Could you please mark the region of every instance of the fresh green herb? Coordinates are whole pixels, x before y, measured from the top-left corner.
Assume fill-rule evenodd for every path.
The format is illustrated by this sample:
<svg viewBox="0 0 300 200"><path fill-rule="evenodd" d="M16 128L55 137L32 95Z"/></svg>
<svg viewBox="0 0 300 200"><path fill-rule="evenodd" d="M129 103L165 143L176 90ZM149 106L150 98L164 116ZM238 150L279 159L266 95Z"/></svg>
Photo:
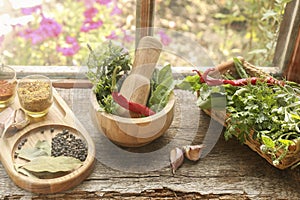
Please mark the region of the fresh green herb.
<svg viewBox="0 0 300 200"><path fill-rule="evenodd" d="M240 77L241 78L247 78L249 77L245 70L243 66L243 64L239 58L234 57L233 59L235 68L237 72L237 73Z"/></svg>
<svg viewBox="0 0 300 200"><path fill-rule="evenodd" d="M118 105L114 100L112 96L112 91L119 91L122 82L125 78L132 66L130 57L129 53L125 51L121 47L113 45L112 43L107 43L109 45L98 47L94 50L89 46L87 47L90 49L90 53L87 64L88 66L88 71L86 75L93 85L94 85L93 90L96 95L99 104L102 110L108 113L115 113ZM156 112L158 112L164 108L168 102L170 94L173 90L175 86L175 82L172 75L171 66L166 64L161 70L155 69L152 78L150 82L151 86L150 96L147 103L147 106Z"/></svg>
<svg viewBox="0 0 300 200"><path fill-rule="evenodd" d="M175 86L177 86L177 88L184 90L197 91L201 90L199 89L204 85L200 83L200 77L198 75L194 75L192 76L187 76Z"/></svg>
<svg viewBox="0 0 300 200"><path fill-rule="evenodd" d="M288 151L288 147L295 144L295 141L300 140L300 119L296 116L300 116L300 96L288 88L292 87L288 85L284 86L275 85L271 86L265 83L260 83L256 85L249 85L239 88L232 94L228 94L230 99L227 106L227 109L229 116L227 120L228 124L225 134L226 139L235 136L243 143L247 137L250 137L249 133L254 129L254 133L252 137L255 137L262 142L264 151L272 156L274 165L278 164ZM278 156L278 152L282 152L280 156Z"/></svg>
<svg viewBox="0 0 300 200"><path fill-rule="evenodd" d="M151 89L150 96L148 101L147 106L151 108L153 111L158 112L164 108L168 102L169 101L169 97L175 86L175 82L173 78L172 73L171 67L169 64L165 66L160 70L156 69L153 74L151 81Z"/></svg>
<svg viewBox="0 0 300 200"><path fill-rule="evenodd" d="M222 101L227 100L226 107L226 111L228 115L226 130L224 134L226 139L236 136L242 143L250 137L260 142L262 152L271 155L274 165L278 165L288 152L290 146L295 145L300 139L300 100L299 85L293 82L285 81L284 84L270 84L257 78L256 84L247 84L242 86L226 84L221 86L209 86L205 83L201 83L195 76L187 76L181 83L177 85L180 89L191 90L198 93L198 98L197 105L203 109L212 109L212 99L218 98ZM213 104L213 109L216 109L218 104ZM226 97L221 99L222 95Z"/></svg>
<svg viewBox="0 0 300 200"><path fill-rule="evenodd" d="M111 95L112 90L113 78L117 83L121 83L121 79L127 75L132 66L131 62L131 58L128 52L121 47L109 42L108 44L104 44L93 49L88 45L90 52L87 63L88 71L86 75L91 82L94 86L93 90L96 95L99 104L101 108L105 111L109 113L113 113L116 108L116 104L115 104ZM119 85L116 87L120 87L120 84ZM114 72L114 71L115 69L118 69ZM112 76L115 75L115 77Z"/></svg>

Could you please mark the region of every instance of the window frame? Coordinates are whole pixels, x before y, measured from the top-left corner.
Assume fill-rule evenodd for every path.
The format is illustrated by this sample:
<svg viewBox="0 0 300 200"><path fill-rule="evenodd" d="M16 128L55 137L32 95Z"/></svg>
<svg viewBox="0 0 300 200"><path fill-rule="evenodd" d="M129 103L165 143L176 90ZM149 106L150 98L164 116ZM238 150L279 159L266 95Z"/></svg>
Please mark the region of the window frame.
<svg viewBox="0 0 300 200"><path fill-rule="evenodd" d="M280 26L280 30L275 51L273 63L275 67L259 67L270 74L279 74L285 76L289 79L294 80L297 75L295 72L300 72L299 59L300 61L300 10L300 0L294 0L287 4L282 22ZM85 74L87 67L85 66L80 67L76 66L46 66L48 67L40 66L14 66L18 74L18 77L22 77L31 74L47 74L50 78L55 79L54 86L61 87L89 87L91 86L86 79ZM136 27L137 31L136 38L136 45L140 38L146 35L153 35L151 27L153 27L155 14L155 0L140 0L136 2ZM192 70L187 67L176 67L173 72L184 74L189 72ZM300 82L300 76L297 81ZM73 82L81 79L81 81Z"/></svg>
<svg viewBox="0 0 300 200"><path fill-rule="evenodd" d="M273 62L274 66L278 67L278 70L280 74L290 80L296 81L300 82L300 78L297 79L295 76L298 74L293 72L300 72L300 68L299 64L300 56L299 48L300 38L300 0L294 0L287 4L283 18L283 20L280 26L279 34Z"/></svg>

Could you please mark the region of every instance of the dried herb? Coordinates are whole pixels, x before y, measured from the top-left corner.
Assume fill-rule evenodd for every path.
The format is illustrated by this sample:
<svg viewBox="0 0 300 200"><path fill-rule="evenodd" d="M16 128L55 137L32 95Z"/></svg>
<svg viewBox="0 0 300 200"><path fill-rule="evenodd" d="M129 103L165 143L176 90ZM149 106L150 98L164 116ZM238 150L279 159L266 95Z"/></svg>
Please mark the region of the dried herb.
<svg viewBox="0 0 300 200"><path fill-rule="evenodd" d="M37 173L42 172L48 172L52 173L63 172L69 172L74 170L78 168L82 165L82 162L76 158L63 156L56 157L46 156L41 156L36 158L31 161L26 163L19 168L22 168L28 170L28 171Z"/></svg>
<svg viewBox="0 0 300 200"><path fill-rule="evenodd" d="M20 148L20 150L17 150L16 153L18 157L26 160L31 161L36 158L38 157L45 156L50 156L51 154L51 148L48 142L44 140L45 141L41 141L39 140L33 148ZM23 146L21 142L19 145Z"/></svg>
<svg viewBox="0 0 300 200"><path fill-rule="evenodd" d="M15 93L15 90L17 83L16 81L12 82L8 82L7 80L0 80L0 101L6 101L13 97Z"/></svg>
<svg viewBox="0 0 300 200"><path fill-rule="evenodd" d="M42 112L46 110L52 105L52 100L53 102L52 96L51 83L40 80L36 80L32 81L33 80L29 80L23 82L23 81L18 84L18 94L21 106L26 110L32 112Z"/></svg>

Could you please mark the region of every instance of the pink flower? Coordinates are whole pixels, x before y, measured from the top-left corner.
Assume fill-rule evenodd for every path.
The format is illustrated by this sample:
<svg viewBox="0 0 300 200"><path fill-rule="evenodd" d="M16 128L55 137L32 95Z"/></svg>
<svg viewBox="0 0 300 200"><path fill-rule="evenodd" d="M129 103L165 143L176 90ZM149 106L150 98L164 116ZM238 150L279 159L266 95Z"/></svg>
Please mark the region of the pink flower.
<svg viewBox="0 0 300 200"><path fill-rule="evenodd" d="M44 41L45 40L50 38L54 38L58 36L61 33L62 29L61 25L56 22L55 20L42 16L42 21L40 22L40 26L36 29L26 29L22 32L19 32L19 36L31 41L32 44L37 44Z"/></svg>
<svg viewBox="0 0 300 200"><path fill-rule="evenodd" d="M81 27L80 31L83 32L88 32L92 30L97 29L103 25L103 21L101 20L95 21L97 22L90 20L86 20Z"/></svg>
<svg viewBox="0 0 300 200"><path fill-rule="evenodd" d="M171 39L163 30L161 30L157 33L161 36L160 37L162 44L166 46L170 44L172 40Z"/></svg>
<svg viewBox="0 0 300 200"><path fill-rule="evenodd" d="M21 8L21 12L25 15L29 15L40 10L42 10L42 9L41 5L37 5L37 6L25 8Z"/></svg>
<svg viewBox="0 0 300 200"><path fill-rule="evenodd" d="M92 7L88 9L84 12L84 14L85 18L92 18L99 12L96 8Z"/></svg>
<svg viewBox="0 0 300 200"><path fill-rule="evenodd" d="M95 0L96 2L102 5L109 5L107 4L111 3L112 0Z"/></svg>
<svg viewBox="0 0 300 200"><path fill-rule="evenodd" d="M134 41L134 37L128 34L127 34L126 30L122 30L124 35L123 40L124 42L128 42L129 43L133 41Z"/></svg>
<svg viewBox="0 0 300 200"><path fill-rule="evenodd" d="M93 7L94 1L95 0L84 0L85 7L88 8Z"/></svg>
<svg viewBox="0 0 300 200"><path fill-rule="evenodd" d="M76 38L69 36L67 36L66 39L66 43L72 46L66 47L61 47L59 44L56 49L56 51L61 53L65 56L72 56L76 54L80 49L80 47L76 39Z"/></svg>
<svg viewBox="0 0 300 200"><path fill-rule="evenodd" d="M40 27L44 33L45 33L47 37L56 37L61 33L62 29L60 24L59 24L54 20L49 18L43 17L41 22L40 25L41 25Z"/></svg>
<svg viewBox="0 0 300 200"><path fill-rule="evenodd" d="M122 11L116 4L110 14L111 16L115 15L119 15L122 14Z"/></svg>
<svg viewBox="0 0 300 200"><path fill-rule="evenodd" d="M118 37L115 32L116 31L112 31L110 35L106 36L107 40L108 39L114 40L119 38Z"/></svg>
<svg viewBox="0 0 300 200"><path fill-rule="evenodd" d="M77 42L76 38L69 36L67 36L66 39L66 43L68 44L72 44L77 43Z"/></svg>

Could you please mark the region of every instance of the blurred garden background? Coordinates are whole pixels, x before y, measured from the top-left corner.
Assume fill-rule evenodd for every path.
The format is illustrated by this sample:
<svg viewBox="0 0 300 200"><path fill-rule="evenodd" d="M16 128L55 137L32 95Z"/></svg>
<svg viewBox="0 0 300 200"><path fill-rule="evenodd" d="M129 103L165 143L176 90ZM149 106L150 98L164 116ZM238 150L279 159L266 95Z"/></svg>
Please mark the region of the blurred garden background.
<svg viewBox="0 0 300 200"><path fill-rule="evenodd" d="M0 61L10 65L33 65L46 66L50 65L61 66L83 66L89 52L86 43L99 43L109 40L113 40L125 46L134 42L135 18L136 0L130 0L10 0L0 0ZM219 63L238 55L242 56L252 63L259 66L271 66L273 59L279 28L286 3L292 0L273 0L269 1L259 0L169 0L155 0L155 21L154 26L162 28L158 35L163 44L167 46L174 37L167 34L169 30L180 32L206 49L207 53L214 63ZM193 45L185 45L186 51L193 50ZM176 63L180 66L186 65L183 63Z"/></svg>

